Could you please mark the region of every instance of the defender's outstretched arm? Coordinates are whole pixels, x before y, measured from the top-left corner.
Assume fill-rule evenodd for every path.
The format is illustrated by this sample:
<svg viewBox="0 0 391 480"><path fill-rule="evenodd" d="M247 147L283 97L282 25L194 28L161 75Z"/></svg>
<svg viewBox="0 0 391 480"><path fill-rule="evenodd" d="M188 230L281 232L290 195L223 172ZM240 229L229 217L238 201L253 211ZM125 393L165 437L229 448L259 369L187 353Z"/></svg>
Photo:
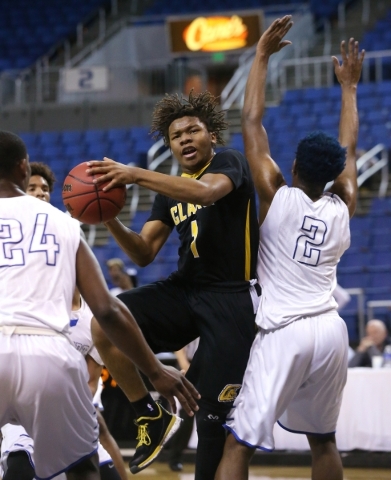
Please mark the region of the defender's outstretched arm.
<svg viewBox="0 0 391 480"><path fill-rule="evenodd" d="M331 192L335 193L345 202L348 207L351 218L356 208L357 194L356 146L357 142L359 124L357 108L357 85L361 75L362 65L365 53L363 49L359 54L359 47L358 42L351 38L348 44L348 55L346 52L345 41L341 41L341 47L342 65L336 57L332 57L337 78L341 86L342 101L341 104L341 113L339 131L339 141L342 146L347 148L346 166L342 173L338 176L330 190Z"/></svg>
<svg viewBox="0 0 391 480"><path fill-rule="evenodd" d="M265 91L269 57L291 43L289 40L281 41L292 26L291 16L288 15L280 19L275 20L262 35L258 43L254 60L250 71L246 86L242 116L242 129L246 156L249 163L258 195L260 199L260 222L261 224L266 214L276 192L285 182L279 167L271 158L267 134L262 122L265 106Z"/></svg>

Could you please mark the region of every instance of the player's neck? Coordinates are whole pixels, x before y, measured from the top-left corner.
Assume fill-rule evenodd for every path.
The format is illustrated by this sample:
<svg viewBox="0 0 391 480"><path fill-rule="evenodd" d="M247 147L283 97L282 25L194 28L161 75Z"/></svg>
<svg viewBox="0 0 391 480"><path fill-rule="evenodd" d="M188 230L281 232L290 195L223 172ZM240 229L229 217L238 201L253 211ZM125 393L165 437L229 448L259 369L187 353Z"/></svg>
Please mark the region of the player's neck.
<svg viewBox="0 0 391 480"><path fill-rule="evenodd" d="M313 186L309 186L299 181L293 184L293 186L300 189L314 202L315 202L320 199L323 195L324 190L323 188L318 186L319 185Z"/></svg>
<svg viewBox="0 0 391 480"><path fill-rule="evenodd" d="M0 198L9 198L26 195L25 194L25 193L20 186L16 184L16 183L4 178L0 180Z"/></svg>

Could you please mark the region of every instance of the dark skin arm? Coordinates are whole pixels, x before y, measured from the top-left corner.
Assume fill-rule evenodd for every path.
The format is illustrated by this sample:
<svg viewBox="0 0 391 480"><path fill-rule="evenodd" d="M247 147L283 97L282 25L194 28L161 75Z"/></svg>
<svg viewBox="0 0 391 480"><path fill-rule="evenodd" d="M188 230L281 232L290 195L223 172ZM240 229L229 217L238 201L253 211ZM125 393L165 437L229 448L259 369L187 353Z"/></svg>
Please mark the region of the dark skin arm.
<svg viewBox="0 0 391 480"><path fill-rule="evenodd" d="M86 171L91 175L101 175L93 181L97 183L110 182L103 190L106 190L118 185L134 183L181 202L189 203L206 206L211 205L232 191L234 186L231 180L224 174L205 174L199 179L171 176L135 167L130 167L106 158L102 161L96 161L88 162L90 168ZM161 221L152 221L145 224L139 234L126 227L117 219L104 223L121 248L133 262L142 267L151 263L171 233L171 229Z"/></svg>
<svg viewBox="0 0 391 480"><path fill-rule="evenodd" d="M105 225L111 233L119 246L134 263L141 267L144 267L152 262L163 245L166 241L171 232L170 228L162 222L157 220L155 221L146 222L139 234L128 228L116 218L105 223Z"/></svg>
<svg viewBox="0 0 391 480"><path fill-rule="evenodd" d="M225 174L205 174L199 179L172 176L136 167L130 167L107 158L102 161L92 161L88 162L89 167L86 172L91 175L101 175L93 180L95 183L110 182L103 190L108 190L115 186L135 183L139 185L178 201L206 206L212 205L212 204L232 191L234 186L231 180Z"/></svg>
<svg viewBox="0 0 391 480"><path fill-rule="evenodd" d="M337 177L330 191L336 194L346 203L351 218L353 215L356 207L357 195L357 188L356 148L359 123L357 109L357 85L360 78L365 52L363 51L359 54L358 42L351 38L348 45L348 53L346 52L345 41L341 41L341 47L342 65L336 57L332 57L337 78L341 86L342 99L339 132L339 141L342 146L347 148L346 166L342 173Z"/></svg>
<svg viewBox="0 0 391 480"><path fill-rule="evenodd" d="M155 356L145 340L133 316L122 302L110 294L98 263L85 241L81 238L76 259L76 283L79 290L109 340L127 356L149 379L157 391L167 398L174 410L176 410L174 396L176 396L187 413L192 415L198 408L196 401L200 396L192 384L179 372L174 368L164 366Z"/></svg>
<svg viewBox="0 0 391 480"><path fill-rule="evenodd" d="M281 19L275 20L272 24L263 34L258 43L255 57L248 78L245 93L242 114L242 128L246 157L249 163L254 182L260 201L259 223L262 224L277 190L286 183L278 166L271 157L267 133L262 123L265 107L265 93L268 62L271 55L291 43L290 41L281 41L292 25L291 16L286 16Z"/></svg>

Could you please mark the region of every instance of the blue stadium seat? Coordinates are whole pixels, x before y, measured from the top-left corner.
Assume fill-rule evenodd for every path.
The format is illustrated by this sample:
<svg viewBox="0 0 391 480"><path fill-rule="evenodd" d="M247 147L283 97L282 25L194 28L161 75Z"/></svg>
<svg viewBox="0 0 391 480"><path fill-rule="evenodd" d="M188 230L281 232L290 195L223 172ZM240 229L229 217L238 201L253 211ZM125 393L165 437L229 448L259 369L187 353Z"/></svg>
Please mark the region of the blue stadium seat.
<svg viewBox="0 0 391 480"><path fill-rule="evenodd" d="M76 143L64 145L64 154L69 157L73 157L76 160L77 164L82 162L88 160L88 158L84 144Z"/></svg>
<svg viewBox="0 0 391 480"><path fill-rule="evenodd" d="M330 115L325 115L321 116L318 122L318 125L320 129L325 130L332 128L332 129L338 127L340 118L339 114L328 114Z"/></svg>
<svg viewBox="0 0 391 480"><path fill-rule="evenodd" d="M371 253L367 252L361 252L358 254L354 253L350 254L348 250L342 257L338 266L338 270L339 274L356 273L360 273L366 271L370 263L371 258Z"/></svg>
<svg viewBox="0 0 391 480"><path fill-rule="evenodd" d="M107 137L107 131L105 130L87 130L84 135L84 139L86 143L90 144L99 143L106 141Z"/></svg>
<svg viewBox="0 0 391 480"><path fill-rule="evenodd" d="M371 260L368 266L368 270L375 273L380 272L390 272L391 277L391 249L390 251L378 252L371 252Z"/></svg>
<svg viewBox="0 0 391 480"><path fill-rule="evenodd" d="M349 342L355 342L359 340L358 323L358 313L350 309L338 312L341 317L345 322L347 327L348 333Z"/></svg>
<svg viewBox="0 0 391 480"><path fill-rule="evenodd" d="M364 251L369 248L371 236L370 235L360 234L358 235L352 235L351 238L351 248L360 249L358 250Z"/></svg>
<svg viewBox="0 0 391 480"><path fill-rule="evenodd" d="M37 134L28 132L21 132L23 133L19 133L20 138L23 140L26 145L27 148L32 147L34 147L38 142L38 138L39 136Z"/></svg>
<svg viewBox="0 0 391 480"><path fill-rule="evenodd" d="M62 132L61 139L63 144L66 145L70 145L75 143L84 141L84 134L82 131L76 130L69 130L71 131L66 131Z"/></svg>
<svg viewBox="0 0 391 480"><path fill-rule="evenodd" d="M110 145L108 141L97 141L86 145L86 155L91 159L103 160L103 157L106 156L110 158L110 151L111 153Z"/></svg>
<svg viewBox="0 0 391 480"><path fill-rule="evenodd" d="M366 272L363 272L358 275L356 274L347 273L339 272L339 268L337 272L338 283L344 288L360 288L367 289L370 279L370 274Z"/></svg>
<svg viewBox="0 0 391 480"><path fill-rule="evenodd" d="M391 287L391 276L390 271L385 271L387 272L373 272L371 273L368 287L380 289L390 289Z"/></svg>
<svg viewBox="0 0 391 480"><path fill-rule="evenodd" d="M60 145L46 145L42 147L41 151L43 156L47 162L50 162L52 158L53 160L64 155L64 147Z"/></svg>
<svg viewBox="0 0 391 480"><path fill-rule="evenodd" d="M372 202L370 210L370 215L375 216L373 215L382 216L387 215L391 215L391 198L376 198L372 200Z"/></svg>
<svg viewBox="0 0 391 480"><path fill-rule="evenodd" d="M108 129L107 132L107 139L110 141L114 142L126 140L131 138L131 130L127 128L117 128L113 129Z"/></svg>
<svg viewBox="0 0 391 480"><path fill-rule="evenodd" d="M351 232L356 232L359 234L363 233L367 234L371 231L373 222L373 218L371 216L361 217L356 216L351 219L350 224L350 228Z"/></svg>

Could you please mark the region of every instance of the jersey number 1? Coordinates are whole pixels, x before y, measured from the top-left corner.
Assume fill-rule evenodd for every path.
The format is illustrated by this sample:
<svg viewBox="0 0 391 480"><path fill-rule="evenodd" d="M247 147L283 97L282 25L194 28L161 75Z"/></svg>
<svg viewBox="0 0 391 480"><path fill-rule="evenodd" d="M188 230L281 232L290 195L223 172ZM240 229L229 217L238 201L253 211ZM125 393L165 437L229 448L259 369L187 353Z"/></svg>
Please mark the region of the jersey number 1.
<svg viewBox="0 0 391 480"><path fill-rule="evenodd" d="M191 243L190 247L194 257L197 258L199 258L199 254L196 245L196 241L198 234L198 225L196 220L193 220L191 223L191 233L193 240Z"/></svg>

